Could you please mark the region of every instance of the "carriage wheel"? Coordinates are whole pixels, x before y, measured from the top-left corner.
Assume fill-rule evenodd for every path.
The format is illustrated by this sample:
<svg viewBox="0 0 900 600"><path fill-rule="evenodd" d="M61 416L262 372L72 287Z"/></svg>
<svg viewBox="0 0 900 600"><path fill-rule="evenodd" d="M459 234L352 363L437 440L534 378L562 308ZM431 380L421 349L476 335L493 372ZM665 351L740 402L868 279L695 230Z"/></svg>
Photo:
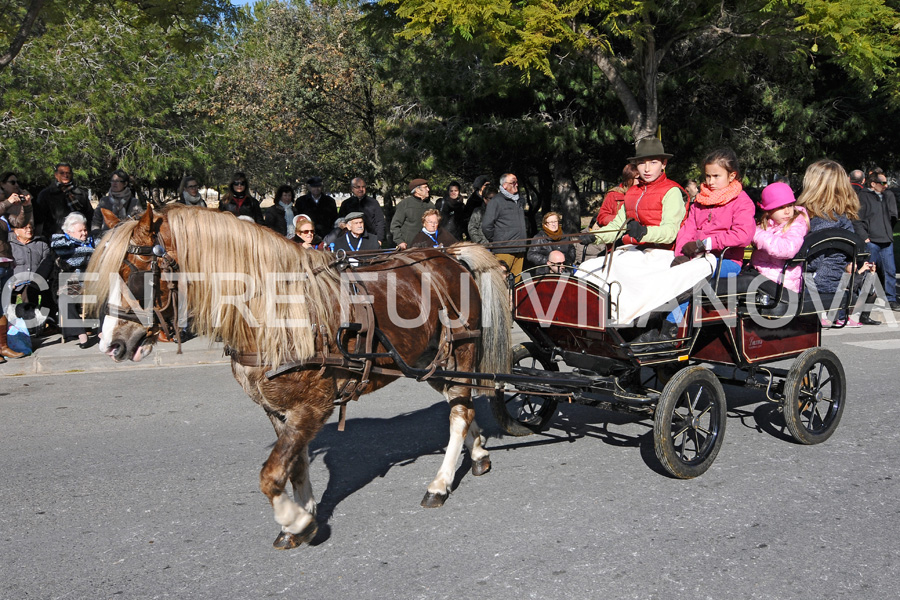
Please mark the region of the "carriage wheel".
<svg viewBox="0 0 900 600"><path fill-rule="evenodd" d="M816 444L825 441L833 434L842 416L846 394L846 381L842 364L834 353L829 350L821 348L812 348L807 350L796 359L789 370L785 383L783 412L786 425L795 439L802 444Z"/></svg>
<svg viewBox="0 0 900 600"><path fill-rule="evenodd" d="M499 389L491 401L492 411L501 428L508 434L514 436L525 436L542 430L556 413L558 401L555 396L534 395L524 391L507 392ZM559 370L558 365L550 361L548 357L540 351L535 343L527 342L513 347L513 372L516 372L516 366L554 372Z"/></svg>
<svg viewBox="0 0 900 600"><path fill-rule="evenodd" d="M674 374L662 391L655 413L654 444L656 454L665 469L676 477L684 479L696 477L704 473L711 465L718 453L724 437L727 410L723 388L716 376L709 370L700 366L693 366L681 370Z"/></svg>

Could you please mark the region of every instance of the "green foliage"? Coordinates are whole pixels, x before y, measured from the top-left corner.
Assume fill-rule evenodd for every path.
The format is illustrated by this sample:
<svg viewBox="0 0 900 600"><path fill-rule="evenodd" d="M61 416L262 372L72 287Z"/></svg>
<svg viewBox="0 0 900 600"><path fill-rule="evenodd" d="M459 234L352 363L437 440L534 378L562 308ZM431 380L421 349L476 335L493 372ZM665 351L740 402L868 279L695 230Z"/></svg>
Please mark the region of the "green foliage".
<svg viewBox="0 0 900 600"><path fill-rule="evenodd" d="M122 168L138 176L154 180L179 177L186 170L202 172L212 159L208 151L217 132L197 119L196 106L199 98L207 93L214 72L199 58L172 52L161 29L151 24L136 28L136 11L126 8L103 10L97 5L91 18L71 17L30 42L10 68L0 72L0 143L5 165L33 179L52 173L52 165L59 160L70 160L81 177L103 182L114 168Z"/></svg>

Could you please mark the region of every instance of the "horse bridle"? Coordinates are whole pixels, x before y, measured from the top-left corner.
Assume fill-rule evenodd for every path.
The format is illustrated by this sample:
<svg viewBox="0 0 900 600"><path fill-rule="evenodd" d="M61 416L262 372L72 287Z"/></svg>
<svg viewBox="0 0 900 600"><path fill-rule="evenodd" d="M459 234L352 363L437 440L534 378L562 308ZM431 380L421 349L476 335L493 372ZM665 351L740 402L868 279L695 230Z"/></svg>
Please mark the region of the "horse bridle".
<svg viewBox="0 0 900 600"><path fill-rule="evenodd" d="M132 256L149 257L151 277L150 281L149 308L142 306L142 310L135 310L130 306L124 307L110 303L108 307L108 314L116 318L137 323L146 328L146 336L156 334L161 330L171 339L175 339L179 345L178 352L181 352L181 342L180 329L175 322L178 317L178 295L177 280L171 277L164 304L160 305L156 300L161 300L161 283L163 274L173 274L179 269L177 264L157 237L156 233L152 233L153 245L146 246L129 243L123 263L129 270L126 286L138 304L144 295L136 293L137 284L135 280L138 276L142 284L147 271L139 269L128 257ZM167 318L165 312L170 312L171 316Z"/></svg>

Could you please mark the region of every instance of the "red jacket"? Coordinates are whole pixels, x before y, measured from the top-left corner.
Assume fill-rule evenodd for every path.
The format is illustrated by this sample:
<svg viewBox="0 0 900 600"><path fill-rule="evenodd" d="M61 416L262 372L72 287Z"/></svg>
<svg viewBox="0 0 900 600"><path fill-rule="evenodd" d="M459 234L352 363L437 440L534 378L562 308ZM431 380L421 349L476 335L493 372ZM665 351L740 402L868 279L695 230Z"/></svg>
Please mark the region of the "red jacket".
<svg viewBox="0 0 900 600"><path fill-rule="evenodd" d="M678 184L668 179L664 172L657 179L649 183L640 182L630 187L625 196L624 204L627 220L633 219L646 226L657 226L661 224L662 214L662 200L666 193L674 187L682 188ZM626 233L623 237L623 244L641 244Z"/></svg>
<svg viewBox="0 0 900 600"><path fill-rule="evenodd" d="M600 209L596 218L596 225L602 227L610 223L615 217L624 201L625 195L619 185L608 192L604 199Z"/></svg>

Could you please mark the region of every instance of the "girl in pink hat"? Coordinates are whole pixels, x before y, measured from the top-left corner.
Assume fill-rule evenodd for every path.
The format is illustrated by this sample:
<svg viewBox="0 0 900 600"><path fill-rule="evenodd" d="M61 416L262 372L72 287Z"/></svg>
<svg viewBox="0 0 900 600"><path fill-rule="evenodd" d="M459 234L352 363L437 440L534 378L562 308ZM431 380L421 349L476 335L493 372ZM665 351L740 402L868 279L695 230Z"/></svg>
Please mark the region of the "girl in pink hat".
<svg viewBox="0 0 900 600"><path fill-rule="evenodd" d="M765 277L777 283L780 281L782 268L787 260L793 258L802 245L805 237L809 230L809 220L806 210L802 207L795 206L796 200L790 187L784 183L778 182L768 185L762 192L760 207L764 212L758 220L753 240L754 251L751 258L751 265ZM787 270L784 275L784 287L796 293L800 291L801 269L799 265Z"/></svg>

